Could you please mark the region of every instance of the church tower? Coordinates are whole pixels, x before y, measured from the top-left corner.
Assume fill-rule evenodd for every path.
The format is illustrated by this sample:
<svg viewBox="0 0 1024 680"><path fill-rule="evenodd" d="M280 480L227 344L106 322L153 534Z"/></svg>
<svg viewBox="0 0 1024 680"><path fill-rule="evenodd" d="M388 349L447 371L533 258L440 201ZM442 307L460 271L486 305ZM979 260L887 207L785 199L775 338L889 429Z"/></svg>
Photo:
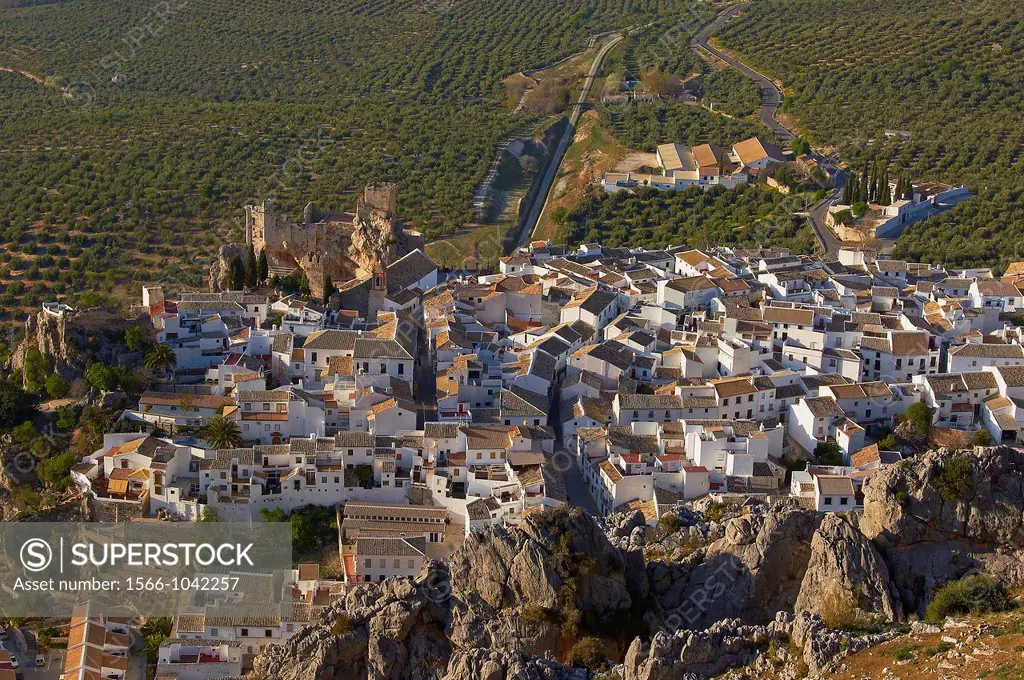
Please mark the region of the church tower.
<svg viewBox="0 0 1024 680"><path fill-rule="evenodd" d="M367 317L368 322L376 322L377 314L383 307L388 290L386 270L379 264L375 268L370 283Z"/></svg>

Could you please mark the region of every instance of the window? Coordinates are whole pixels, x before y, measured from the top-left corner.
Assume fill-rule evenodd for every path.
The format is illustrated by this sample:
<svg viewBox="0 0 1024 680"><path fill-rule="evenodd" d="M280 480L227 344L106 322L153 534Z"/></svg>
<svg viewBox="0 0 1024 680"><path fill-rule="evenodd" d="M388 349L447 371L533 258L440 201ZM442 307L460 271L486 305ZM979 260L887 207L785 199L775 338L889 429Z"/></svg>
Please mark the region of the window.
<svg viewBox="0 0 1024 680"><path fill-rule="evenodd" d="M400 559L396 558L393 563L393 568L398 569L400 568Z"/></svg>
<svg viewBox="0 0 1024 680"><path fill-rule="evenodd" d="M370 559L366 559L365 561L365 565L363 566L368 569L372 567L372 560Z"/></svg>
<svg viewBox="0 0 1024 680"><path fill-rule="evenodd" d="M265 629L265 637L268 638L269 638L273 636L273 633L271 629Z"/></svg>
<svg viewBox="0 0 1024 680"><path fill-rule="evenodd" d="M248 629L246 628L242 628L241 631L241 636L246 637L249 635Z"/></svg>
<svg viewBox="0 0 1024 680"><path fill-rule="evenodd" d="M315 363L317 362L318 358L317 352L313 352L312 355L312 362Z"/></svg>
<svg viewBox="0 0 1024 680"><path fill-rule="evenodd" d="M848 501L849 501L848 497L841 497L840 500L840 505L848 505Z"/></svg>
<svg viewBox="0 0 1024 680"><path fill-rule="evenodd" d="M398 375L403 375L404 373L404 365L403 363L399 363L397 369Z"/></svg>
<svg viewBox="0 0 1024 680"><path fill-rule="evenodd" d="M408 562L408 568L410 569L414 569L414 561L413 559L409 559Z"/></svg>
<svg viewBox="0 0 1024 680"><path fill-rule="evenodd" d="M832 501L833 501L832 497L826 497L824 500L824 504L827 505L832 505Z"/></svg>

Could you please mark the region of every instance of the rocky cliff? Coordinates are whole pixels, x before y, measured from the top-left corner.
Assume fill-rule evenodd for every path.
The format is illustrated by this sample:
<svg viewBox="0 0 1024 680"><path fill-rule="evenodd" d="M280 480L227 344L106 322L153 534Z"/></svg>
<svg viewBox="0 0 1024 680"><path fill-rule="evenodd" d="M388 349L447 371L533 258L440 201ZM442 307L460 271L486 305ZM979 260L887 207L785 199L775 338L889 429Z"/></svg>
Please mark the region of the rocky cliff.
<svg viewBox="0 0 1024 680"><path fill-rule="evenodd" d="M231 263L236 257L244 264L248 257L248 249L245 244L230 243L221 245L218 251L217 257L211 264L209 276L210 291L224 291L233 289L231 277Z"/></svg>
<svg viewBox="0 0 1024 680"><path fill-rule="evenodd" d="M574 508L532 515L517 528L474 532L446 565L434 564L417 579L355 586L315 624L299 631L283 648L272 648L257 658L256 677L270 679L386 678L390 680L618 677L622 680L659 680L712 677L740 667L752 672L784 668L783 677L801 677L834 667L844 656L902 634L890 625L921 609L939 585L970 571L987 570L1012 585L1021 584L1021 526L1024 509L1024 473L1019 452L1000 447L967 452L936 451L878 471L866 484L863 516L815 513L786 500L770 506L756 503L706 515L707 503L680 510L673 521L648 527L639 513L617 515L600 524ZM627 642L622 663L601 677L564 665L567 647L582 636L600 636L610 658L618 640Z"/></svg>
<svg viewBox="0 0 1024 680"><path fill-rule="evenodd" d="M1024 452L1006 447L990 447L961 452L944 450L932 451L879 470L864 488L865 506L859 529L883 552L893 582L907 612L921 612L937 586L971 572L986 571L1013 586L1024 584Z"/></svg>
<svg viewBox="0 0 1024 680"><path fill-rule="evenodd" d="M124 350L121 336L129 326L143 324L145 331L151 332L148 320L127 318L116 309L95 308L83 310L74 310L66 307L56 311L42 310L26 318L23 339L12 351L10 362L12 371L23 371L27 353L32 349L36 349L48 358L54 370L69 381L82 375L89 360L96 360L114 364L119 350Z"/></svg>

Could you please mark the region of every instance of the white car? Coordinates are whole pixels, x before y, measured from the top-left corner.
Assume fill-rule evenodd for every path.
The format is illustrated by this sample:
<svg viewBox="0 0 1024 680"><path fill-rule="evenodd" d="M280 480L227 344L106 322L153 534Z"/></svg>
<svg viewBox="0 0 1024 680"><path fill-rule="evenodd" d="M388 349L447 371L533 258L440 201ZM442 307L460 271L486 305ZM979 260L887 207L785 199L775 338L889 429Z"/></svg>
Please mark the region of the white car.
<svg viewBox="0 0 1024 680"><path fill-rule="evenodd" d="M17 658L12 652L10 655L10 664L13 669L17 669L19 667L19 663Z"/></svg>
<svg viewBox="0 0 1024 680"><path fill-rule="evenodd" d="M37 654L35 662L36 667L40 667L41 668L46 666L47 662L46 656L43 654Z"/></svg>

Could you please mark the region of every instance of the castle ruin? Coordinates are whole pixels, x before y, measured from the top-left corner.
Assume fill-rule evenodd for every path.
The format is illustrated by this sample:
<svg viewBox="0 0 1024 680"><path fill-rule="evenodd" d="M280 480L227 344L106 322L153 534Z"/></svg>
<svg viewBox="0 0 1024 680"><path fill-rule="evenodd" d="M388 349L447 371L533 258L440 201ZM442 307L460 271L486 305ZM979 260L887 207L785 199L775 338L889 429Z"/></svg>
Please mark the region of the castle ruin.
<svg viewBox="0 0 1024 680"><path fill-rule="evenodd" d="M245 206L245 237L256 253L266 251L271 273L285 276L299 269L305 273L314 296L322 296L324 275L328 275L336 282L368 278L376 271L409 252L422 246L422 237L415 231L404 229L397 213L397 187L392 183L367 185L358 200L354 213L320 213L312 202L306 205L300 223L290 222L285 214L276 211L272 199L264 199L261 204Z"/></svg>

